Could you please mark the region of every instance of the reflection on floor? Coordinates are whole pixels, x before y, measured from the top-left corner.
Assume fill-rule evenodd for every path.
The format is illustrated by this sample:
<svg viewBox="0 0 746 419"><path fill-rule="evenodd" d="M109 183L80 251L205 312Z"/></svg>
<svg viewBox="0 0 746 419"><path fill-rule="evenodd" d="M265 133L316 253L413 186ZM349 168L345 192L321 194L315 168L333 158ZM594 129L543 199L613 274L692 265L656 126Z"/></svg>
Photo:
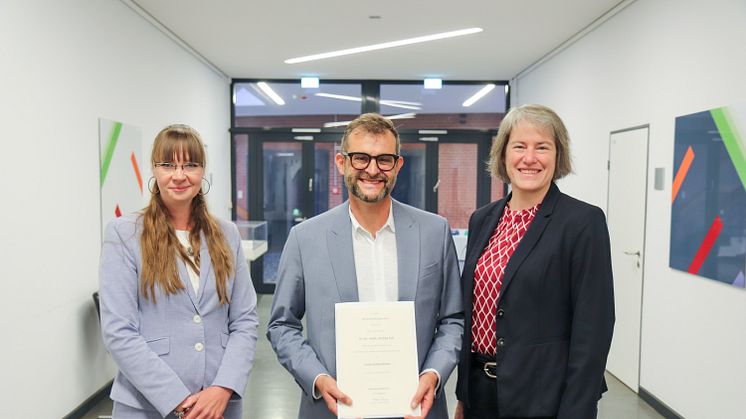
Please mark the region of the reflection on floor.
<svg viewBox="0 0 746 419"><path fill-rule="evenodd" d="M261 295L259 299L258 310L261 321L253 371L244 398L244 419L289 419L296 418L300 394L300 390L292 378L279 364L265 336L268 316L272 298L270 295ZM663 418L633 392L612 376L607 374L609 391L605 393L599 405L599 419L654 419ZM92 410L82 419L94 419L111 414L111 402L107 399ZM449 407L452 412L455 405L455 372L446 386Z"/></svg>

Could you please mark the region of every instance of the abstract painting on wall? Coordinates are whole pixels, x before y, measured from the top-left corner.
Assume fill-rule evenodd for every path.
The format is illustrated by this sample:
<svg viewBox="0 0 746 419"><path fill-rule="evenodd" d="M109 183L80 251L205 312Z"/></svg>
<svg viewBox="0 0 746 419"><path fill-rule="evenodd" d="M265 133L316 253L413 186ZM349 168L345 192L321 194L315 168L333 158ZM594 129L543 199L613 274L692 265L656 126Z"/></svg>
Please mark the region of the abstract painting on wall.
<svg viewBox="0 0 746 419"><path fill-rule="evenodd" d="M670 267L693 274L744 288L744 273L746 269L746 103L677 117L675 125L674 174L672 189L672 204L670 258Z"/></svg>
<svg viewBox="0 0 746 419"><path fill-rule="evenodd" d="M108 222L112 219L138 210L143 207L143 190L148 186L143 184L141 171L142 135L139 128L120 122L99 118L100 182L101 210L101 222L102 232Z"/></svg>

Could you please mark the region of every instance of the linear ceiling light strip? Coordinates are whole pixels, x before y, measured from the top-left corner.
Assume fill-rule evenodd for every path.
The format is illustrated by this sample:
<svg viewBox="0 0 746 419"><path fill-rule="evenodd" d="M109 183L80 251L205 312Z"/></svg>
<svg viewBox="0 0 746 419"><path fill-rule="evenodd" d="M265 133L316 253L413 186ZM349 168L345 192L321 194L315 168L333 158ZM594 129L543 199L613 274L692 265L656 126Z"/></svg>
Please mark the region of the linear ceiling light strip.
<svg viewBox="0 0 746 419"><path fill-rule="evenodd" d="M406 39L364 46L322 53L299 57L288 59L284 61L287 64L293 64L317 60L372 51L403 46L408 45L468 35L481 32L483 28L470 28L464 29Z"/></svg>

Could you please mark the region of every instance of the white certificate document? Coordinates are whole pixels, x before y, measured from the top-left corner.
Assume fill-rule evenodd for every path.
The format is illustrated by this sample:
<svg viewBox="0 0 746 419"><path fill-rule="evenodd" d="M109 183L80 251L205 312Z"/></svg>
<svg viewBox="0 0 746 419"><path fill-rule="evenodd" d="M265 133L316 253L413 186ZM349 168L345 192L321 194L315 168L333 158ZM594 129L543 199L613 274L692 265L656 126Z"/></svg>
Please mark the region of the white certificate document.
<svg viewBox="0 0 746 419"><path fill-rule="evenodd" d="M338 388L352 399L351 407L338 402L338 418L372 418L401 417L407 415L420 416L420 407L411 410L410 404L419 383L414 302L401 302L365 303L335 303L336 335L336 362Z"/></svg>

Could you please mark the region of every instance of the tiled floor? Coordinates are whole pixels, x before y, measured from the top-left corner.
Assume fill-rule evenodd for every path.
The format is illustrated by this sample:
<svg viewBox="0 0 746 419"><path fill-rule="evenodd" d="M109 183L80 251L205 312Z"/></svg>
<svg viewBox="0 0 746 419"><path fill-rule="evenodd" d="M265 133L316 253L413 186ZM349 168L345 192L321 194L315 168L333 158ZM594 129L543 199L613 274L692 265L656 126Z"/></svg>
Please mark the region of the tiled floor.
<svg viewBox="0 0 746 419"><path fill-rule="evenodd" d="M269 309L271 304L271 296L263 295L259 297L258 309L261 322L253 371L244 398L244 418L259 419L291 419L297 417L297 412L300 390L292 378L279 364L265 336ZM599 405L599 419L654 419L663 418L633 392L611 375L607 375L609 391L605 393ZM98 405L83 418L86 419L97 419L111 414L111 403L108 399ZM455 404L455 373L445 387L449 406L453 411Z"/></svg>

